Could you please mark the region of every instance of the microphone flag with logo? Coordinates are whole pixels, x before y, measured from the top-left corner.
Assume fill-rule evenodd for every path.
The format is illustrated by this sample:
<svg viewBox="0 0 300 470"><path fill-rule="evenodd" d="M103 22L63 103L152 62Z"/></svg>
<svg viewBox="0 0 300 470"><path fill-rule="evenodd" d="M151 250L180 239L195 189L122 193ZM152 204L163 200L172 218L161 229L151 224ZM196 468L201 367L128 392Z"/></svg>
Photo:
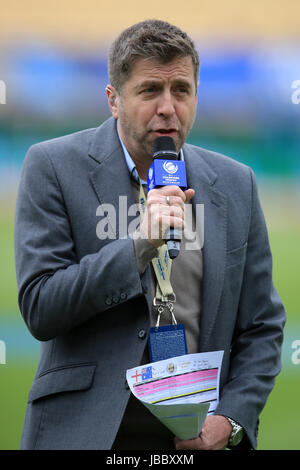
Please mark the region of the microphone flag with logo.
<svg viewBox="0 0 300 470"><path fill-rule="evenodd" d="M148 176L147 180L148 186L148 192L152 189L170 185L174 185L178 186L183 190L187 189L186 174L185 165L184 161L179 160L174 141L170 136L163 136L158 138L154 141L153 152L153 162L148 171ZM165 235L165 240L167 244L169 256L172 260L178 256L180 249L180 241L182 237L182 233L180 229L170 228Z"/></svg>

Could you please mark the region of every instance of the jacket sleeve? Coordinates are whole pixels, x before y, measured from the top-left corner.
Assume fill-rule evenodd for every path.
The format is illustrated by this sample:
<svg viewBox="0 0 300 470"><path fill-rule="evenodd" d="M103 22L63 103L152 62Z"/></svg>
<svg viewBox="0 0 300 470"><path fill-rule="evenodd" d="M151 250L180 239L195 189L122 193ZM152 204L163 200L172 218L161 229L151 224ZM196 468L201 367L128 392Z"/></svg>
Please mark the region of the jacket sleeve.
<svg viewBox="0 0 300 470"><path fill-rule="evenodd" d="M99 251L85 256L78 260L72 236L72 232L61 189L52 163L39 143L29 148L24 163L17 198L15 221L15 259L18 290L18 300L21 313L32 335L41 341L51 339L81 324L96 315L104 313L112 306L114 294L119 300L119 304L143 294L143 288L136 261L133 240L129 238L115 240L102 247Z"/></svg>
<svg viewBox="0 0 300 470"><path fill-rule="evenodd" d="M250 169L252 182L252 207L245 268L243 282L231 351L230 372L226 383L222 390L219 404L216 414L220 414L230 417L239 423L244 429L246 435L243 444L248 440L248 445L255 448L257 444L258 418L274 385L275 378L281 369L281 347L283 339L283 329L286 317L284 308L272 282L272 258L264 216L260 205L254 175Z"/></svg>

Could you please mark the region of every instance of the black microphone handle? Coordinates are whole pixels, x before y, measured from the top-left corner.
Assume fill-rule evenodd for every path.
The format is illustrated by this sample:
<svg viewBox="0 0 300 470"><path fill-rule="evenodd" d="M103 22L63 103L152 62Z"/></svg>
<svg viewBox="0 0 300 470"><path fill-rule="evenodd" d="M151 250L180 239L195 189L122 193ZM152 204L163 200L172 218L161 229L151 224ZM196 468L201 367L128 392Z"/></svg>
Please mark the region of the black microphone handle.
<svg viewBox="0 0 300 470"><path fill-rule="evenodd" d="M166 233L164 238L167 245L169 256L171 259L175 259L178 255L180 251L181 240L182 236L182 231L179 229L174 228L170 228Z"/></svg>

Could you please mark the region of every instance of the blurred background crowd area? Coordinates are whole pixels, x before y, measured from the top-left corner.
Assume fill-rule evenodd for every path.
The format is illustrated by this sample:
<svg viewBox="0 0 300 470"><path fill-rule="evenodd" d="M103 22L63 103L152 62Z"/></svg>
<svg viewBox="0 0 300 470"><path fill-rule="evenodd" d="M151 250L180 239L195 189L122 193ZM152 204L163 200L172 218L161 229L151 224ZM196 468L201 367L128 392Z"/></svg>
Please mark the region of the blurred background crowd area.
<svg viewBox="0 0 300 470"><path fill-rule="evenodd" d="M299 393L300 371L293 346L300 337L299 277L300 248L300 4L299 0L232 0L212 2L208 0L174 0L145 2L135 0L107 2L92 0L85 2L81 0L13 0L2 2L0 8L0 313L0 339L6 344L6 361L0 365L0 421L7 423L0 427L0 449L18 447L26 400L38 357L38 344L27 332L18 310L13 248L13 226L15 199L22 164L28 147L37 142L101 124L109 115L105 89L107 82L107 54L110 43L125 27L148 18L159 18L178 25L193 38L200 56L201 63L197 118L188 142L225 154L251 166L255 172L268 225L274 258L274 277L276 286L287 308L288 318L283 353L283 369L262 417L260 448L300 448L299 415L296 399Z"/></svg>
<svg viewBox="0 0 300 470"><path fill-rule="evenodd" d="M300 77L299 43L300 25L300 5L298 0L255 1L251 2L230 0L225 2L193 1L151 2L151 9L146 2L137 1L106 3L99 1L23 1L13 0L1 5L0 52L0 77L6 85L6 105L1 107L0 120L1 173L10 170L5 179L9 185L14 172L18 173L25 151L31 143L87 127L95 127L108 116L105 87L108 82L106 66L108 46L113 39L125 26L149 17L158 17L177 24L189 33L195 41L201 60L198 116L190 141L228 154L251 165L258 174L263 176L288 177L300 174L299 151L299 107L292 102L293 93L297 99L297 89L291 88Z"/></svg>

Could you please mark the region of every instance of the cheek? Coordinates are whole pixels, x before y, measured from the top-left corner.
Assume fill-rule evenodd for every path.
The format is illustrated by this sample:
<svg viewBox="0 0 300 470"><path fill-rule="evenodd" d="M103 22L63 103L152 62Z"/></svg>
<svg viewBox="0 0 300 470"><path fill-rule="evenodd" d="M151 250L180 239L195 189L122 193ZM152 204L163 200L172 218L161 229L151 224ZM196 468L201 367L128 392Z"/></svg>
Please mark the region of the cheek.
<svg viewBox="0 0 300 470"><path fill-rule="evenodd" d="M192 124L195 118L196 112L196 107L193 103L193 105L185 106L181 107L178 116L182 124L188 127Z"/></svg>
<svg viewBox="0 0 300 470"><path fill-rule="evenodd" d="M155 106L152 104L149 103L145 104L141 104L137 110L136 114L136 118L140 120L139 121L144 123L145 124L149 123L151 120L155 115Z"/></svg>
<svg viewBox="0 0 300 470"><path fill-rule="evenodd" d="M126 110L127 117L130 121L132 125L133 124L138 127L139 127L147 121L149 114L147 108L140 104L135 104L133 105L129 105Z"/></svg>

